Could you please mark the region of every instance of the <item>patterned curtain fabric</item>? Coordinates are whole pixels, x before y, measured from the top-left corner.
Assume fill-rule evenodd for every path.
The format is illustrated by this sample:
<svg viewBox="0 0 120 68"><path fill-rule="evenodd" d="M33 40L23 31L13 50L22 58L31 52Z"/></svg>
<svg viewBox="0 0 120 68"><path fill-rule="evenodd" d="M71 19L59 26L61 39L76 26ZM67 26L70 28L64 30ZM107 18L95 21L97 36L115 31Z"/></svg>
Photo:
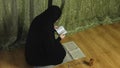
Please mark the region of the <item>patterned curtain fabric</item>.
<svg viewBox="0 0 120 68"><path fill-rule="evenodd" d="M26 37L30 24L34 17L44 11L48 6L48 0L0 0L0 49L5 49L5 50L7 49L19 47L24 46L25 41Z"/></svg>
<svg viewBox="0 0 120 68"><path fill-rule="evenodd" d="M65 0L65 5L64 7L62 16L60 20L59 25L64 25L66 29L67 29L69 34L78 32L87 28L95 26L99 24L105 24L114 23L112 22L120 20L120 0ZM57 3L57 2L58 1L54 2Z"/></svg>
<svg viewBox="0 0 120 68"><path fill-rule="evenodd" d="M63 25L66 29L68 32L68 34L72 34L88 28L91 27L101 24L107 24L115 22L120 20L120 0L51 0L53 5L57 5L61 7L63 12L61 17L56 24L57 25ZM41 13L46 9L47 9L49 0L0 0L0 50L3 49L7 49L19 47L24 46L25 41L26 37L30 24L34 17Z"/></svg>

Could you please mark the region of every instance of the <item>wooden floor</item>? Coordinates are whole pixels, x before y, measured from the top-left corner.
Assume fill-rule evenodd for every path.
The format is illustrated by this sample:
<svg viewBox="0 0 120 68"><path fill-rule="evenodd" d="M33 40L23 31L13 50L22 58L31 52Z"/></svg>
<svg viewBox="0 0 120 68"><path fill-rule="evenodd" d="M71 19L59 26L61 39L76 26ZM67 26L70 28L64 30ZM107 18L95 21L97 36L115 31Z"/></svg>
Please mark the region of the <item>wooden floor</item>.
<svg viewBox="0 0 120 68"><path fill-rule="evenodd" d="M115 24L107 25L103 25L97 26L93 28L91 28L87 30L77 33L71 36L67 36L66 38L61 41L62 43L70 41L74 41L78 46L79 44L80 49L83 51L86 56L85 58L80 59L70 62L63 64L61 64L55 67L56 68L120 68L120 23L113 23ZM19 50L15 50L11 52L0 52L0 68L30 68L26 63L24 59L24 50L22 49L17 49ZM95 61L93 65L94 66L90 66L86 63L88 63L90 58L93 58Z"/></svg>

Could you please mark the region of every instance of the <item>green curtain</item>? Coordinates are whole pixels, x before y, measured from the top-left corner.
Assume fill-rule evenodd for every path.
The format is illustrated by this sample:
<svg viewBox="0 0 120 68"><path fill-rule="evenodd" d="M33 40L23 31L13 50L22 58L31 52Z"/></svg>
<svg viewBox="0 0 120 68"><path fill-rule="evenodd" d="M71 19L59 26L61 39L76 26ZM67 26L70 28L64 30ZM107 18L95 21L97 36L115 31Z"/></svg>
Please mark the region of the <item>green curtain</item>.
<svg viewBox="0 0 120 68"><path fill-rule="evenodd" d="M4 49L7 50L11 48L14 48L24 46L25 41L28 30L31 22L35 16L41 13L48 7L47 5L48 0L0 0L0 49Z"/></svg>
<svg viewBox="0 0 120 68"><path fill-rule="evenodd" d="M120 0L65 0L65 5L64 7L62 16L60 20L59 25L64 25L66 29L67 29L69 34L72 34L88 28L91 27L95 26L99 24L107 24L115 22L115 21L119 21L120 19ZM54 0L54 2L56 5L57 3L58 5L57 0Z"/></svg>
<svg viewBox="0 0 120 68"><path fill-rule="evenodd" d="M56 25L63 25L66 29L68 32L68 34L73 34L80 31L88 28L93 27L100 24L109 24L120 20L120 0L51 0L53 1L53 5L58 5L60 8L62 3L62 12L63 12L61 17ZM3 49L7 49L19 47L25 46L24 45L26 37L30 24L34 17L41 13L46 9L47 9L48 5L48 0L0 0L0 50Z"/></svg>

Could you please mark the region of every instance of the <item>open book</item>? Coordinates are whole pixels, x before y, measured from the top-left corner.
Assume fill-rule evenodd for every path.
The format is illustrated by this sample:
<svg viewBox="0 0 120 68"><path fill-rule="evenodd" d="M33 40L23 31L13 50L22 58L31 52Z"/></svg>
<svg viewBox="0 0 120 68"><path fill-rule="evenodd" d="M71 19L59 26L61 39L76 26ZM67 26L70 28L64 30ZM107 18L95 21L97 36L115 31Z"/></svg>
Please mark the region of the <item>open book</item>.
<svg viewBox="0 0 120 68"><path fill-rule="evenodd" d="M56 30L58 34L66 34L67 32L63 26L61 26L56 29L54 30Z"/></svg>
<svg viewBox="0 0 120 68"><path fill-rule="evenodd" d="M79 59L85 57L85 55L79 47L72 41L65 43L63 43L63 47L65 48L66 52L66 56L63 62L63 63L68 62L70 61Z"/></svg>

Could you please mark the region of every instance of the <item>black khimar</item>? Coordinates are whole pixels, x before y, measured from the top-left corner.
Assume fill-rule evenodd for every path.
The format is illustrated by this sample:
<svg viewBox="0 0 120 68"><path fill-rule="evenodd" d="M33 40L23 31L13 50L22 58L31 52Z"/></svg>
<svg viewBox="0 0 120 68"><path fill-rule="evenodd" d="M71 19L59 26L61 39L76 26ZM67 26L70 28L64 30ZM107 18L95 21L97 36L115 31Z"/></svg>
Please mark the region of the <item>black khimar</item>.
<svg viewBox="0 0 120 68"><path fill-rule="evenodd" d="M30 26L30 27L27 38L26 42L25 51L25 57L28 64L35 66L41 66L52 65L56 65L62 63L63 60L66 54L66 53L63 47L60 42L60 41L61 40L59 36L56 40L55 37L54 31L55 32L54 28L54 24L56 21L61 15L61 11L59 7L55 6L52 6L50 7L42 13L40 15L36 16L34 20L32 22Z"/></svg>

